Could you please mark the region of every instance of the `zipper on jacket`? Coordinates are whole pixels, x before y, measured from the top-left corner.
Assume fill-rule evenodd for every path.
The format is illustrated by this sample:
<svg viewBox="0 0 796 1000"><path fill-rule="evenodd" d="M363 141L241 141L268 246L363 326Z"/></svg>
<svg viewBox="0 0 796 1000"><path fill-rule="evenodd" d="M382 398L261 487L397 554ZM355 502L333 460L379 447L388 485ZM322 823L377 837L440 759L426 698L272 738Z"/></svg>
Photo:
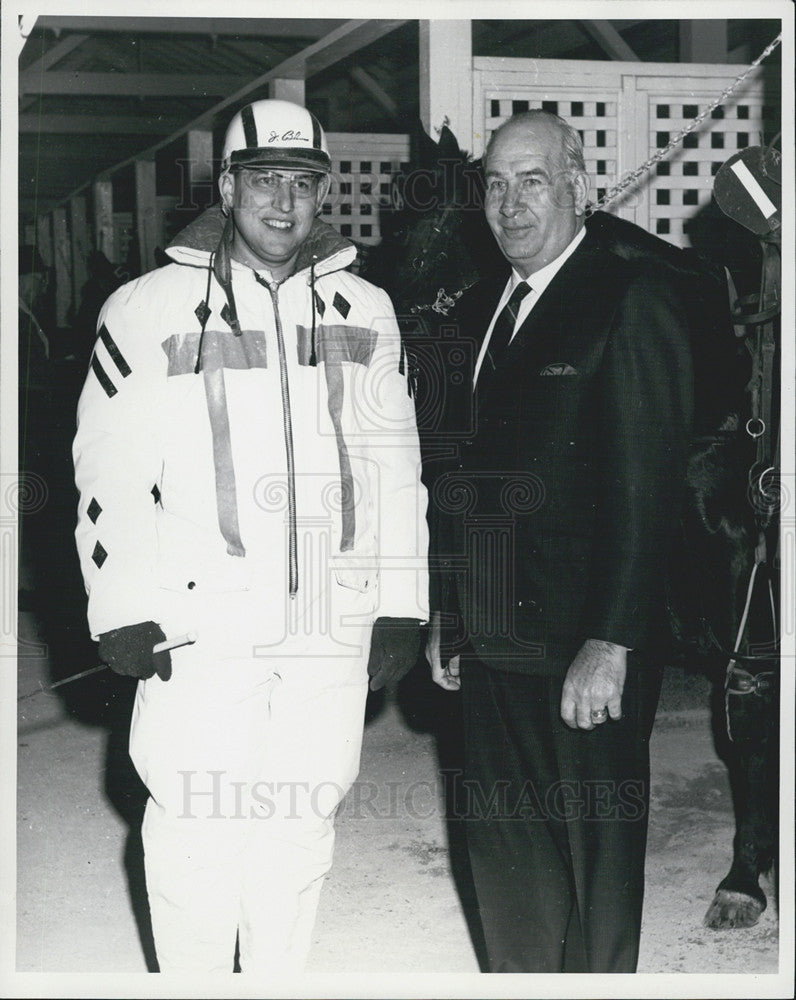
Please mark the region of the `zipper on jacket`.
<svg viewBox="0 0 796 1000"><path fill-rule="evenodd" d="M289 544L289 597L295 598L298 588L297 524L296 510L295 468L289 388L286 353L278 301L278 283L268 282L253 270L256 281L268 288L273 303L280 369L280 376L284 431L287 465L288 490Z"/></svg>

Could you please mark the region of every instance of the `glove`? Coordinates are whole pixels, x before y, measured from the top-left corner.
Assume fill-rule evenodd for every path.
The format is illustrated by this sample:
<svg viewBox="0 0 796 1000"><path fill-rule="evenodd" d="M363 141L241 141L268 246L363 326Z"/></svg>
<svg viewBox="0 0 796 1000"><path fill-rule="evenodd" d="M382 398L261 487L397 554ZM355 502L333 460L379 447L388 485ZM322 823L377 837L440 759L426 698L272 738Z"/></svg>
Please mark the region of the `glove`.
<svg viewBox="0 0 796 1000"><path fill-rule="evenodd" d="M148 621L115 629L100 635L98 652L100 661L108 665L117 674L143 679L151 678L156 672L163 681L168 681L172 672L170 652L166 651L153 654L154 645L166 639L161 627L152 621Z"/></svg>
<svg viewBox="0 0 796 1000"><path fill-rule="evenodd" d="M421 638L420 621L412 618L399 618L379 617L373 626L369 659L367 669L370 679L370 689L375 692L389 682L396 682L406 675L417 661Z"/></svg>

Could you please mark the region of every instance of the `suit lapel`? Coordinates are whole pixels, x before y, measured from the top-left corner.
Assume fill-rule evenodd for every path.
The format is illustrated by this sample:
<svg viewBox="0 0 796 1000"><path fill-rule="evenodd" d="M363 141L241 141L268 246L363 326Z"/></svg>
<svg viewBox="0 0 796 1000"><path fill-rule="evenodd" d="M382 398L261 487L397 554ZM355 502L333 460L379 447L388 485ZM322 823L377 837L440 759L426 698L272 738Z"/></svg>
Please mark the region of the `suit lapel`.
<svg viewBox="0 0 796 1000"><path fill-rule="evenodd" d="M524 356L544 353L548 346L550 337L559 337L562 330L568 328L567 315L583 309L583 298L577 294L578 290L585 291L593 281L599 258L596 241L587 234L582 242L557 273L542 294L509 344L499 369L526 368L529 362ZM482 381L479 375L478 386L478 407L482 407L489 396L496 379L491 375ZM493 313L505 281L492 302ZM484 332L491 316L491 312L487 317ZM533 275L528 281L533 286Z"/></svg>
<svg viewBox="0 0 796 1000"><path fill-rule="evenodd" d="M480 289L476 305L471 316L471 327L477 334L476 357L481 348L485 336L498 302L506 286L509 275L504 272L501 276L484 279Z"/></svg>
<svg viewBox="0 0 796 1000"><path fill-rule="evenodd" d="M508 280L508 274L504 272L500 275L483 279L472 289L473 293L466 305L466 310L462 317L462 323L464 330L468 332L472 340L472 355L471 359L472 367L469 374L469 382L471 386L475 365L484 341L485 336L497 304Z"/></svg>
<svg viewBox="0 0 796 1000"><path fill-rule="evenodd" d="M594 272L596 246L587 234L579 246L567 260L551 281L510 343L504 363L510 365L516 362L516 358L533 342L544 336L544 331L551 328L558 334L561 329L562 320L569 312L583 309L583 300L576 291L586 289ZM528 281L533 286L533 275Z"/></svg>

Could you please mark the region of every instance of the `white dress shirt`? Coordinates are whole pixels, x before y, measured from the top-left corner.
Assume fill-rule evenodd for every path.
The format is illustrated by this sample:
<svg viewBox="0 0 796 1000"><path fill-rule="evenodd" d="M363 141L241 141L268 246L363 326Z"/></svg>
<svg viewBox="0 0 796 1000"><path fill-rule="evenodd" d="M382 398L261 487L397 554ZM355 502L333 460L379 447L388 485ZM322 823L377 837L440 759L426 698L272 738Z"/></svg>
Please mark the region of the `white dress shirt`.
<svg viewBox="0 0 796 1000"><path fill-rule="evenodd" d="M572 254L585 236L585 226L580 230L559 256L525 279L513 268L508 282L498 303L485 336L476 362L473 379L473 386L476 383L491 337L497 317L508 301L513 291L520 282L524 281L530 286L531 290L520 303L514 328L510 342L525 321L541 295L565 262Z"/></svg>

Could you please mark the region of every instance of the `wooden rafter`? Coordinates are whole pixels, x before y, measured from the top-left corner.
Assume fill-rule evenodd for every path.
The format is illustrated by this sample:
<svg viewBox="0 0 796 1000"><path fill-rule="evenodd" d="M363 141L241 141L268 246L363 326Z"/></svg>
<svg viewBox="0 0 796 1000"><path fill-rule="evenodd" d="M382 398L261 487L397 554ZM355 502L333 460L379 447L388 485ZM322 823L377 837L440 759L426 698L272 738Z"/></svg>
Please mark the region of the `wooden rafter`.
<svg viewBox="0 0 796 1000"><path fill-rule="evenodd" d="M212 128L222 114L262 94L272 80L287 79L304 80L362 49L405 24L406 20L368 19L328 22L216 19L146 19L102 18L95 24L91 18L39 18L37 27L117 33L128 27L139 34L149 31L161 32L166 28L177 33L213 34L211 28L222 34L229 23L245 29L235 32L241 39L305 37L326 24L335 25L318 39L287 58L280 57L278 64L244 83L238 78L218 77L208 85L208 77L190 76L197 89L185 89L186 77L174 74L159 74L146 85L143 81L144 74L117 73L113 74L75 73L64 74L69 80L58 79L58 74L43 73L43 78L52 77L45 93L97 93L132 94L136 96L217 93L216 84L221 80L222 93L229 95L195 118L170 131L151 146L130 155L119 149L116 154L128 157L111 165L97 164L91 171L91 177L64 196L51 199L48 209L64 204L99 179L107 179L142 159L152 160L158 152L183 138L189 130ZM57 134L54 116L25 115L20 122L24 132ZM121 137L140 133L132 123L128 132L124 116L101 116L111 118L112 126L108 131ZM143 130L154 135L160 132L160 123L149 119ZM37 93L32 80L22 80L21 92L27 83ZM25 152L19 151L22 164L26 163ZM41 73L35 82L41 87ZM38 205L43 208L44 198Z"/></svg>
<svg viewBox="0 0 796 1000"><path fill-rule="evenodd" d="M608 21L582 20L577 22L581 29L599 45L605 53L615 60L628 61L639 61L639 57L618 32Z"/></svg>
<svg viewBox="0 0 796 1000"><path fill-rule="evenodd" d="M73 34L62 38L39 58L25 68L25 72L31 75L47 71L58 62L86 41L90 37L86 34Z"/></svg>
<svg viewBox="0 0 796 1000"><path fill-rule="evenodd" d="M109 173L126 167L139 158L152 158L161 149L171 144L190 130L210 127L220 113L230 107L241 103L253 93L261 90L273 79L303 79L332 65L340 59L382 37L404 24L406 20L350 20L325 37L258 77L250 81L242 88L186 124L178 131L139 154L116 165Z"/></svg>
<svg viewBox="0 0 796 1000"><path fill-rule="evenodd" d="M61 72L50 72L31 75L25 72L20 75L20 92L30 94L66 94L71 95L200 97L226 94L239 88L247 82L245 77L209 74Z"/></svg>
<svg viewBox="0 0 796 1000"><path fill-rule="evenodd" d="M167 119L160 119L154 116L138 115L97 116L93 115L27 114L20 114L18 120L20 134L99 134L161 135L173 132L181 126L183 120L171 117Z"/></svg>
<svg viewBox="0 0 796 1000"><path fill-rule="evenodd" d="M31 74L31 77L45 72L85 42L89 36L85 34L74 34L61 39L38 59L25 68L25 72ZM28 97L20 101L20 112L25 111L35 103L36 97Z"/></svg>
<svg viewBox="0 0 796 1000"><path fill-rule="evenodd" d="M275 19L200 17L192 18L147 16L123 17L41 15L37 20L36 28L87 32L96 34L104 32L144 34L149 33L192 34L247 37L320 38L346 23L339 19L321 19L285 18Z"/></svg>
<svg viewBox="0 0 796 1000"><path fill-rule="evenodd" d="M360 67L355 67L349 72L352 79L383 109L393 118L398 118L398 108L397 104L373 77L370 73Z"/></svg>

